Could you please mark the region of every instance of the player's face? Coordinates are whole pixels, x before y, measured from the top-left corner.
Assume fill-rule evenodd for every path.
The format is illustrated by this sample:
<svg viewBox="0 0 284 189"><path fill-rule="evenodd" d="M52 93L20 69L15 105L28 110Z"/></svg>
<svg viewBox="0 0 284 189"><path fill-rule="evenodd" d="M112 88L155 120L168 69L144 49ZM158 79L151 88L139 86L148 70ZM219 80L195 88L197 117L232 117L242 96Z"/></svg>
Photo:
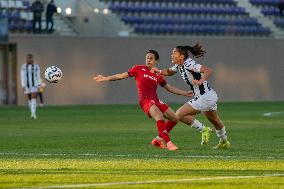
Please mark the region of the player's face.
<svg viewBox="0 0 284 189"><path fill-rule="evenodd" d="M157 62L155 58L155 55L151 53L147 53L146 56L146 66L150 68L156 67L155 66Z"/></svg>
<svg viewBox="0 0 284 189"><path fill-rule="evenodd" d="M171 55L171 60L173 64L183 64L183 55L181 54L180 53L176 48L174 48Z"/></svg>
<svg viewBox="0 0 284 189"><path fill-rule="evenodd" d="M33 56L28 55L27 58L27 62L28 64L32 64L33 62Z"/></svg>

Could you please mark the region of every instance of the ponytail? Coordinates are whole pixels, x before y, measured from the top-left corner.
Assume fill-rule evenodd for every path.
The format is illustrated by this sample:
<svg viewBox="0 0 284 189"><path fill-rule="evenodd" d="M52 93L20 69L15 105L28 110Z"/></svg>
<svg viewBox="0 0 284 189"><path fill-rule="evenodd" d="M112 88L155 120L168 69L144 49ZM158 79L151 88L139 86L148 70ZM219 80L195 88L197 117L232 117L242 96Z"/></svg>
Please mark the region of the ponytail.
<svg viewBox="0 0 284 189"><path fill-rule="evenodd" d="M179 52L185 56L185 58L186 60L189 56L190 53L194 58L198 58L204 56L206 52L206 51L202 49L203 47L199 42L197 43L193 46L176 46L176 50L177 48Z"/></svg>

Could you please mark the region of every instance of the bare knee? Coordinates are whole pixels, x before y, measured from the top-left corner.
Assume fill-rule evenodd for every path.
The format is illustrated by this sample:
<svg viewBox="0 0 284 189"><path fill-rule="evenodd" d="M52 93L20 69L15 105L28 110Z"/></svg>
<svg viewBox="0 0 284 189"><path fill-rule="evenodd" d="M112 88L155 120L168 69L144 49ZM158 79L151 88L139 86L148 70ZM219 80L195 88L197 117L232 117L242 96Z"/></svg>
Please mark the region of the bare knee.
<svg viewBox="0 0 284 189"><path fill-rule="evenodd" d="M181 121L183 117L180 112L180 111L177 110L176 113L176 119L179 121Z"/></svg>
<svg viewBox="0 0 284 189"><path fill-rule="evenodd" d="M169 121L176 122L176 124L179 120L177 116L175 116L172 118L173 119Z"/></svg>
<svg viewBox="0 0 284 189"><path fill-rule="evenodd" d="M174 122L176 122L176 124L179 120L177 116L178 115L173 114L175 115L173 115L166 117L169 121Z"/></svg>

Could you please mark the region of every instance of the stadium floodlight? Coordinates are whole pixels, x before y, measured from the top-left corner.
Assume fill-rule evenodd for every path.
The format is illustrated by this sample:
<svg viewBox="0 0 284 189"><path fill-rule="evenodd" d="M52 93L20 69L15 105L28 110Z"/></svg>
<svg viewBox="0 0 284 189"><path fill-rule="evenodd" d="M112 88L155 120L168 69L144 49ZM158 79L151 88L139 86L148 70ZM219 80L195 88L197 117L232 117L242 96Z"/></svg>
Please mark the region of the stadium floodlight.
<svg viewBox="0 0 284 189"><path fill-rule="evenodd" d="M97 8L95 8L94 11L95 13L99 13L99 9Z"/></svg>
<svg viewBox="0 0 284 189"><path fill-rule="evenodd" d="M59 15L62 11L63 10L59 7L57 7L57 13L59 13Z"/></svg>
<svg viewBox="0 0 284 189"><path fill-rule="evenodd" d="M105 8L104 10L103 8L103 14L108 14L109 13L109 9Z"/></svg>
<svg viewBox="0 0 284 189"><path fill-rule="evenodd" d="M72 11L72 9L68 7L69 8L66 8L65 12L67 15L71 15Z"/></svg>

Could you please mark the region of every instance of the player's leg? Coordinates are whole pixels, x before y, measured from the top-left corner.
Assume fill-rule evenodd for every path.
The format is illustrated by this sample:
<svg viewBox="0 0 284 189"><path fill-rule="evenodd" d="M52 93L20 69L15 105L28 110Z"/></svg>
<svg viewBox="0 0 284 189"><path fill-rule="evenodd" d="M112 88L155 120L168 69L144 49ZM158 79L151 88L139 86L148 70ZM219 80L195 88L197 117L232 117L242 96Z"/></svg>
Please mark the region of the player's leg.
<svg viewBox="0 0 284 189"><path fill-rule="evenodd" d="M205 111L203 112L204 114L207 118L214 126L215 127L217 136L221 139L220 140L217 146L213 147L216 149L223 148L229 148L230 146L230 142L228 141L226 132L225 127L223 123L219 117L217 110L212 110L210 111Z"/></svg>
<svg viewBox="0 0 284 189"><path fill-rule="evenodd" d="M36 100L37 96L37 92L32 92L31 95L31 117L32 119L36 119L37 118L36 113L36 107L37 105Z"/></svg>
<svg viewBox="0 0 284 189"><path fill-rule="evenodd" d="M209 141L210 136L213 130L208 127L206 127L199 121L194 117L195 115L200 113L202 111L198 110L198 104L200 103L200 99L196 99L191 101L190 101L179 108L176 113L179 120L195 129L199 132L201 132L202 136L201 145L207 144Z"/></svg>
<svg viewBox="0 0 284 189"><path fill-rule="evenodd" d="M28 103L29 110L31 111L31 93L27 93Z"/></svg>
<svg viewBox="0 0 284 189"><path fill-rule="evenodd" d="M41 106L42 107L44 102L43 101L43 92L39 91L41 92L38 92L38 97L39 95L40 102L39 106Z"/></svg>
<svg viewBox="0 0 284 189"><path fill-rule="evenodd" d="M167 149L172 150L176 150L178 149L171 141L167 131L166 128L165 122L163 118L163 115L160 109L154 104L153 103L149 110L149 114L155 119L158 131L158 136L163 139L166 143L167 145ZM153 142L155 139L152 141L152 145L153 143ZM159 140L157 137L156 139Z"/></svg>
<svg viewBox="0 0 284 189"><path fill-rule="evenodd" d="M158 136L152 140L152 145L153 145L160 148L166 148L165 143L164 145L164 140L169 140L168 138L164 139L164 137L163 133L166 128L165 127L165 122L164 122L162 113L157 106L153 103L152 103L150 108L149 109L149 115L156 121L156 125L158 130Z"/></svg>
<svg viewBox="0 0 284 189"><path fill-rule="evenodd" d="M168 133L170 132L177 123L178 121L178 119L174 111L169 107L164 113L163 111L163 116L167 119L169 120L164 124L166 124L166 128Z"/></svg>
<svg viewBox="0 0 284 189"><path fill-rule="evenodd" d="M185 103L184 105L179 108L176 112L176 114L179 120L188 125L192 127L197 129L198 131L202 131L204 126L204 125L199 122L198 120L194 119L194 117L193 116L200 113L200 111L192 107L192 105L188 103Z"/></svg>

